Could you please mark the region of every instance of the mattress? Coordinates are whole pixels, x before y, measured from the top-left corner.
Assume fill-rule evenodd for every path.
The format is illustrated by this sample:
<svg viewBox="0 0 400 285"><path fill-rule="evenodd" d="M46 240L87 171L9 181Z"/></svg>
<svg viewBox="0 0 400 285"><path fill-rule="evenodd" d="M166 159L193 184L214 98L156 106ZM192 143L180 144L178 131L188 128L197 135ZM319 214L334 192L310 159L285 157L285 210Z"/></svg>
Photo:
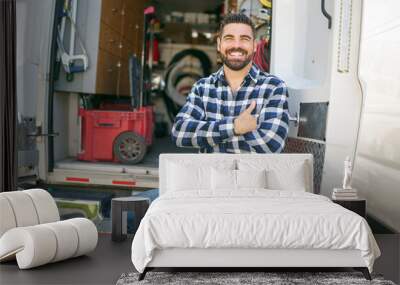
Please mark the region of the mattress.
<svg viewBox="0 0 400 285"><path fill-rule="evenodd" d="M213 195L200 195L195 191L173 192L164 194L153 202L140 224L132 244L132 261L136 269L141 273L152 259L156 249L181 248L205 249L209 248L286 249L308 249L359 250L366 265L371 272L375 259L380 255L380 251L373 236L370 228L364 218L334 203L324 196L298 191L286 191L258 189L247 189L226 194L225 192L219 196Z"/></svg>

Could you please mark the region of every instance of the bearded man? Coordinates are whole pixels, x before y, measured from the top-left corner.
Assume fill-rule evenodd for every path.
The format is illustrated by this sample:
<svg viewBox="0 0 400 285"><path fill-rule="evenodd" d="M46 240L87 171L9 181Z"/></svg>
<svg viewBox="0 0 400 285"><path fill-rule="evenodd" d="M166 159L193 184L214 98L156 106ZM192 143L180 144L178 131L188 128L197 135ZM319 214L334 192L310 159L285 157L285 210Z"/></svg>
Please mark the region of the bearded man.
<svg viewBox="0 0 400 285"><path fill-rule="evenodd" d="M288 91L284 81L277 77L260 70L252 61L256 49L255 32L254 26L250 19L244 14L228 14L221 23L217 44L217 49L224 65L216 72L196 82L188 96L185 104L176 117L172 129L172 139L178 147L197 147L201 153L278 153L283 150L288 132L289 115L288 110Z"/></svg>

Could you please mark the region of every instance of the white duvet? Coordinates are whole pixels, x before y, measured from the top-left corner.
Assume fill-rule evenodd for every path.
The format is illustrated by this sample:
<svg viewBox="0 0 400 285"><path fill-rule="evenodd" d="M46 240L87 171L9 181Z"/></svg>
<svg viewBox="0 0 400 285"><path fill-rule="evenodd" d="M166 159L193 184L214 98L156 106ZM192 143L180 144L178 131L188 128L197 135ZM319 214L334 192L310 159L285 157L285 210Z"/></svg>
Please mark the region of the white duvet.
<svg viewBox="0 0 400 285"><path fill-rule="evenodd" d="M136 269L141 273L152 258L155 249L176 248L257 248L346 249L359 249L371 273L374 261L381 254L366 220L354 213L334 203L324 196L304 192L292 191L277 191L257 189L250 189L225 194L221 193L219 197L204 194L200 195L195 191L174 192L165 194L153 202L141 222L132 244L132 261Z"/></svg>

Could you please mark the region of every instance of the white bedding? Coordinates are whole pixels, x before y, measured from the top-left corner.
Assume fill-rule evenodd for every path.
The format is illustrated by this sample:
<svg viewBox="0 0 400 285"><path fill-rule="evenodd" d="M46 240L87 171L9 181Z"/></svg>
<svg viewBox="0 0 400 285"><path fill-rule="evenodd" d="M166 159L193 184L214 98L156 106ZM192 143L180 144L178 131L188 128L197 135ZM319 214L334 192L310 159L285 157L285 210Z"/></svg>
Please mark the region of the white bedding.
<svg viewBox="0 0 400 285"><path fill-rule="evenodd" d="M262 189L248 189L233 192L221 192L220 197L215 197L215 193L209 196L193 191L166 193L154 201L141 222L132 244L132 261L136 269L141 273L152 258L155 249L176 248L242 248L341 249L359 249L371 273L374 261L381 253L365 219L354 213L334 203L324 196L298 191L274 191Z"/></svg>

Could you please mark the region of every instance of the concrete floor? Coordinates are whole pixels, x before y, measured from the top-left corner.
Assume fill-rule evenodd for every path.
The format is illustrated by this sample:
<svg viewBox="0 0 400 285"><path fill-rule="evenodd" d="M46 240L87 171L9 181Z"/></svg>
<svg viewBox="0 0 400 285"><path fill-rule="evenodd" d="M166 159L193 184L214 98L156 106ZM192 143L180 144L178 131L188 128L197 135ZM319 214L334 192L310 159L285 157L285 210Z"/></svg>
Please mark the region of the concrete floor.
<svg viewBox="0 0 400 285"><path fill-rule="evenodd" d="M127 272L133 272L134 268L131 262L130 255L130 249L132 238L120 243L112 242L110 234L100 234L98 246L95 251L86 256L59 262L28 270L19 270L15 261L1 264L0 267L0 285L23 284L101 284L115 284L122 273ZM400 256L400 235L388 235L376 235L375 237L382 252L382 256L375 262L374 272L383 274L385 278L393 281L398 284L400 268L399 262Z"/></svg>

